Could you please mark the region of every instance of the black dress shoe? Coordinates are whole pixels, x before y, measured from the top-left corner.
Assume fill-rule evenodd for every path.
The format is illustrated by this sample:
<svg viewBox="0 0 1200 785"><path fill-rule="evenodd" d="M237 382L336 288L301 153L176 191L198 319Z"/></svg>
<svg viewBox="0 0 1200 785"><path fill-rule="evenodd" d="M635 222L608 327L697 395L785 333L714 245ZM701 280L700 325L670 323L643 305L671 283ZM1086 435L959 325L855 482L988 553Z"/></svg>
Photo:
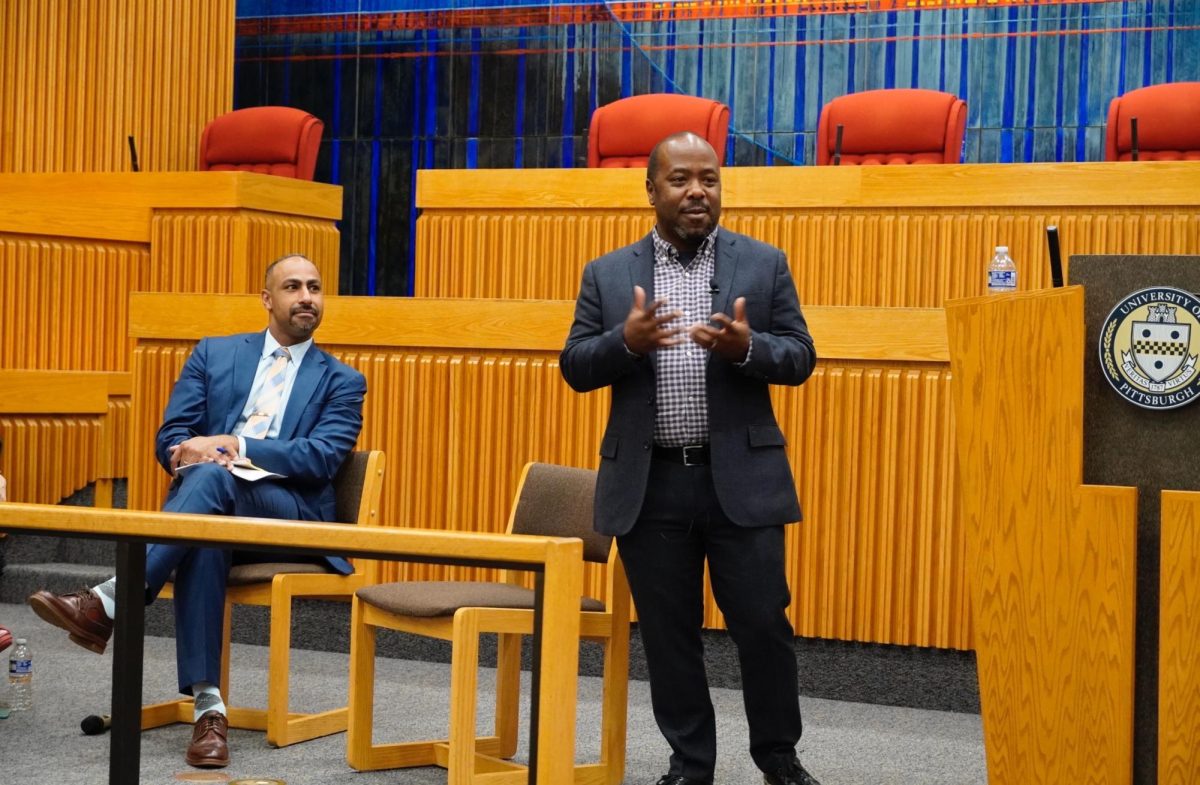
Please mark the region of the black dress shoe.
<svg viewBox="0 0 1200 785"><path fill-rule="evenodd" d="M819 781L804 769L798 759L793 758L790 762L781 766L773 771L764 773L764 785L820 785Z"/></svg>
<svg viewBox="0 0 1200 785"><path fill-rule="evenodd" d="M687 777L680 775L672 775L668 774L663 776L655 785L711 785L711 780L701 780Z"/></svg>

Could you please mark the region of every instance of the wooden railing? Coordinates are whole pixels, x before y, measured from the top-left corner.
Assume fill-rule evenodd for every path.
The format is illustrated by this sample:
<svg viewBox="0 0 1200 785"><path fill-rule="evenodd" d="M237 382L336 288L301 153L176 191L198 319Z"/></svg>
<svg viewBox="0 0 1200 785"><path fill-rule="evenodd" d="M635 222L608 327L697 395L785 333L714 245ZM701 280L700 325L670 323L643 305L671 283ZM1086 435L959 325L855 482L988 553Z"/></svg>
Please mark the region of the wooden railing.
<svg viewBox="0 0 1200 785"><path fill-rule="evenodd" d="M821 359L814 377L803 387L776 390L774 396L807 519L788 530L787 555L795 601L790 611L799 635L961 649L972 645L963 561L965 546L957 516L944 322L940 309L811 308L805 310ZM381 518L399 525L441 530L502 532L521 466L529 459L595 468L608 406L608 392L577 395L561 379L556 360L570 324L573 303L565 301L488 301L342 297L330 301L318 338L321 346L367 375L368 389L360 448L386 450L389 460ZM264 319L258 298L137 294L131 298L131 333L136 339L130 472L130 506L148 510L160 506L169 478L154 461L151 445L173 383L194 342L220 326L222 332L263 329ZM477 575L466 568L396 565L388 576L400 579ZM605 576L593 568L586 574L587 590L602 596ZM705 623L721 627L721 617L709 596Z"/></svg>
<svg viewBox="0 0 1200 785"><path fill-rule="evenodd" d="M728 167L723 170L723 225L785 250L803 304L898 307L940 307L946 299L983 294L986 264L995 245L1008 245L1017 262L1021 289L1043 288L1051 284L1044 227L1058 225L1064 254L1141 253L1193 253L1200 244L1200 169L1189 162L960 165L904 167ZM418 208L415 291L419 296L572 299L577 295L581 269L589 260L641 238L653 224L653 211L647 206L643 170L423 170L417 174Z"/></svg>
<svg viewBox="0 0 1200 785"><path fill-rule="evenodd" d="M112 506L112 479L125 476L127 452L123 437L128 431L130 373L0 370L0 438L5 443L0 459L0 472L8 481L8 500L32 503L55 503L94 482L96 506Z"/></svg>

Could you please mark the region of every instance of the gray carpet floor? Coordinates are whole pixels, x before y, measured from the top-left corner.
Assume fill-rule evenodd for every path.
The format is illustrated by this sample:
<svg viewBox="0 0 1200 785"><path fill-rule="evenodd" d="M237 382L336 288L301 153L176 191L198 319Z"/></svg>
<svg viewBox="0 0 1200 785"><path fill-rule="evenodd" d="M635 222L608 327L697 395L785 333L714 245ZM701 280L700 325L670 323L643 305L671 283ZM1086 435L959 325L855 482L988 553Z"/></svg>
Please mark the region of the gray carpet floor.
<svg viewBox="0 0 1200 785"><path fill-rule="evenodd" d="M880 706L801 697L805 726L800 759L826 785L985 785L987 780L979 715ZM35 666L35 708L0 721L0 781L92 785L108 782L108 736L86 737L79 732L82 717L108 712L112 653L98 657L70 643L64 633L42 622L24 605L0 604L0 624L29 639ZM344 733L277 750L268 746L261 732L230 731L232 763L218 778L185 765L181 757L190 737L190 726L175 725L142 733L141 784L272 778L294 785L322 783L445 785L445 771L432 768L357 773L346 765ZM385 741L442 736L448 718L448 667L442 664L380 658L377 664L375 739ZM669 751L652 720L647 683L632 681L630 690L626 785L653 785L665 771ZM293 710L312 711L340 705L346 700L346 655L298 650L293 653ZM739 691L714 688L711 695L719 716L717 785L755 785L763 781L746 753L747 734ZM234 643L232 699L240 705L264 705L267 648ZM175 697L174 639L146 638L144 697L147 702ZM597 759L600 679L581 678L578 705L578 760ZM481 676L480 718L491 718L491 674ZM518 758L525 760L528 739L522 738Z"/></svg>

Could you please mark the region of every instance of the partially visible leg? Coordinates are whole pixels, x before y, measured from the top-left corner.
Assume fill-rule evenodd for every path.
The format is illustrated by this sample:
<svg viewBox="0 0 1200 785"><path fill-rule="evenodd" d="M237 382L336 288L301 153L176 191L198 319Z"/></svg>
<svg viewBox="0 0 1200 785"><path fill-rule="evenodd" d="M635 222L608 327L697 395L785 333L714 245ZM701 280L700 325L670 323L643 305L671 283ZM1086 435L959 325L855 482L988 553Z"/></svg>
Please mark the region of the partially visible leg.
<svg viewBox="0 0 1200 785"><path fill-rule="evenodd" d="M729 633L738 650L744 702L749 726L751 756L761 770L772 771L794 760L796 745L802 733L793 629L785 614L790 598L784 566L784 535L782 526L751 528L739 527L717 512L706 527L710 577L716 602L724 615Z"/></svg>
<svg viewBox="0 0 1200 785"><path fill-rule="evenodd" d="M639 630L645 651L650 680L652 705L657 724L672 749L669 774L686 776L699 782L711 782L716 758L715 715L709 693L704 662L701 632L703 613L703 553L689 523L640 519L631 532L618 538L618 546L638 614Z"/></svg>

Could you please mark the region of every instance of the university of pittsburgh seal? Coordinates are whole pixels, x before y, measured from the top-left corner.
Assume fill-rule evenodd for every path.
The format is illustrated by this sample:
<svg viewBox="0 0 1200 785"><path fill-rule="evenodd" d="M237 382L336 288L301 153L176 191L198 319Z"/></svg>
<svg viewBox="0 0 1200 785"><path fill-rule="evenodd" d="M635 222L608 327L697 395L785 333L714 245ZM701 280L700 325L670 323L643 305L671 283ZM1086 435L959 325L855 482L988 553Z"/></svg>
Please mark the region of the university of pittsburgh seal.
<svg viewBox="0 0 1200 785"><path fill-rule="evenodd" d="M1105 320L1100 333L1099 352L1104 375L1117 393L1134 405L1155 410L1172 409L1190 403L1200 397L1200 371L1197 367L1197 356L1200 352L1200 299L1188 292L1170 287L1152 287L1133 292L1114 307Z"/></svg>

